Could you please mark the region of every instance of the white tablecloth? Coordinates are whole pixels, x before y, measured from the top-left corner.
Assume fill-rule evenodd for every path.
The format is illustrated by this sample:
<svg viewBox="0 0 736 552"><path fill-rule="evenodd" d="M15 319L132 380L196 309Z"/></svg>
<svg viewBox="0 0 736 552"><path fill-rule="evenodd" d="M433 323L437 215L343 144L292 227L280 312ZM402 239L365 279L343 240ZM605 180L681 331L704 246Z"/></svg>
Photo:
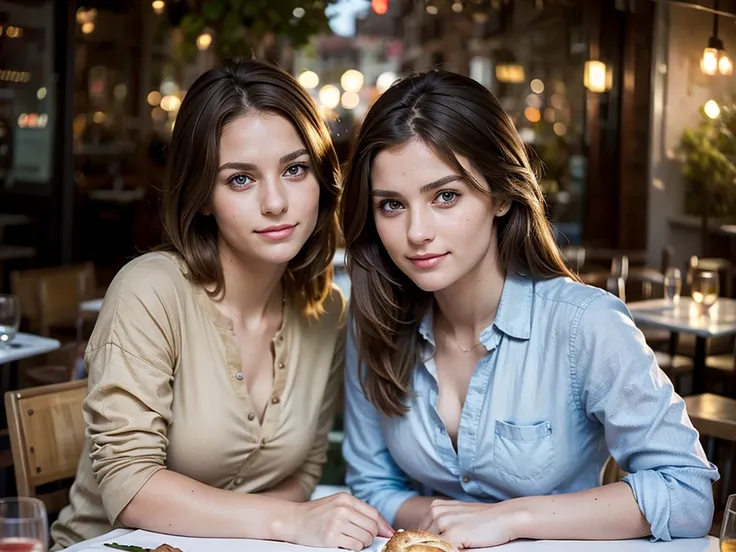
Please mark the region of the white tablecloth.
<svg viewBox="0 0 736 552"><path fill-rule="evenodd" d="M101 537L68 548L66 552L110 552L114 550L104 546L105 541L140 546L146 548L154 548L164 543L180 548L184 552L340 552L336 549L313 548L277 542L250 540L189 538L164 535L142 531L116 530ZM637 540L606 542L536 541L518 541L499 547L479 550L505 552L719 552L718 540L714 538L703 539L679 539L667 543L661 542L653 543L646 539ZM366 552L378 552L385 539L378 539Z"/></svg>
<svg viewBox="0 0 736 552"><path fill-rule="evenodd" d="M6 344L0 345L0 365L48 353L60 348L60 343L58 340L27 333L18 333L13 340Z"/></svg>

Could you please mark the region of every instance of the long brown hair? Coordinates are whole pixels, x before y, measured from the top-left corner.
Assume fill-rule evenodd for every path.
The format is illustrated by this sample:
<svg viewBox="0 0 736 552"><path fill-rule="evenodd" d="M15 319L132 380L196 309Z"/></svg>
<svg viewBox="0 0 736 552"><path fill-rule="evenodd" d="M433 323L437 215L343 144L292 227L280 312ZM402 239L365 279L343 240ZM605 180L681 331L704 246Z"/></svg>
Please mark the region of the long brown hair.
<svg viewBox="0 0 736 552"><path fill-rule="evenodd" d="M296 257L289 262L286 273L290 292L302 298L305 312L318 313L330 290L332 279L331 263L339 234L336 213L339 196L339 164L327 127L310 96L291 75L274 66L254 60L232 62L226 66L209 70L195 81L182 102L174 128L163 189L161 214L166 238L165 248L178 254L187 266L189 279L202 286L215 286L207 292L214 298L224 293L225 282L217 248L218 228L214 217L204 215L201 210L210 196L216 179L222 130L235 119L256 112L275 113L291 121L306 146L320 186L319 212L316 228Z"/></svg>
<svg viewBox="0 0 736 552"><path fill-rule="evenodd" d="M345 177L340 217L346 244L347 266L351 279L351 313L355 323L358 357L367 367L363 387L369 400L386 415L402 415L407 409L403 401L409 393L410 373L420 359L418 327L431 305L432 295L418 288L391 260L376 231L371 194L371 165L379 152L419 139L454 167L468 183L497 199L510 201L510 211L498 221L499 258L508 272L540 279L562 276L576 278L565 265L546 216L544 200L525 147L511 120L491 93L474 80L451 72L434 70L409 77L395 84L378 98L367 114L353 145ZM457 160L458 155L466 157L489 184L490 190L474 179Z"/></svg>

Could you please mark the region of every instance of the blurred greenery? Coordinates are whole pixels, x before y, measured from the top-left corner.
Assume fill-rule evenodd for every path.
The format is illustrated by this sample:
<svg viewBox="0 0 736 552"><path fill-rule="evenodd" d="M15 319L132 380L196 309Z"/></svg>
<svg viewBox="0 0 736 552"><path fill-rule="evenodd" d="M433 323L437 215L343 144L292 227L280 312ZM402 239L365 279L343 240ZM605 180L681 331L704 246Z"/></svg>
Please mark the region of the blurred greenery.
<svg viewBox="0 0 736 552"><path fill-rule="evenodd" d="M193 59L197 52L196 38L208 29L213 35L214 39L211 47L219 61L234 57L250 58L261 49L265 41L277 41L278 37L287 37L291 46L297 48L307 44L311 36L330 31L328 16L324 13L329 4L336 4L340 0L197 0L181 20L179 26L182 32L182 39L180 45L180 55L186 61ZM303 11L302 17L296 17L293 12L298 9Z"/></svg>
<svg viewBox="0 0 736 552"><path fill-rule="evenodd" d="M682 162L682 172L687 182L685 198L685 213L693 215L702 215L707 200L708 214L715 218L736 219L736 105L733 100L720 106L720 116L715 119L711 119L705 115L704 107L700 109L701 121L696 128L686 129L682 134L677 154ZM705 186L709 186L706 194Z"/></svg>

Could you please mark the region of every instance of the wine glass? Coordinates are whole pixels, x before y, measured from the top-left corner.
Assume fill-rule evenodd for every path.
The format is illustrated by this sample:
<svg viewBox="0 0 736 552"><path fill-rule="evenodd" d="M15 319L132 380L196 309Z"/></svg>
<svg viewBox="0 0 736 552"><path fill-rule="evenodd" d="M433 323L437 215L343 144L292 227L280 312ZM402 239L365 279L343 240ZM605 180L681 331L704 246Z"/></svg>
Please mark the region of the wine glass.
<svg viewBox="0 0 736 552"><path fill-rule="evenodd" d="M0 552L46 552L48 545L48 529L47 514L43 503L39 499L28 497L10 497L0 499Z"/></svg>
<svg viewBox="0 0 736 552"><path fill-rule="evenodd" d="M720 548L721 552L736 552L736 494L732 494L728 498L722 522L720 536Z"/></svg>
<svg viewBox="0 0 736 552"><path fill-rule="evenodd" d="M691 286L691 296L693 300L699 307L702 313L706 313L718 299L719 291L719 281L717 272L707 271L697 271L693 276L693 280Z"/></svg>
<svg viewBox="0 0 736 552"><path fill-rule="evenodd" d="M20 310L18 298L14 295L6 295L0 294L0 347L12 341L18 330L20 323Z"/></svg>
<svg viewBox="0 0 736 552"><path fill-rule="evenodd" d="M666 270L664 278L664 290L665 298L670 302L674 304L678 304L681 293L682 285L681 271L677 268L671 267Z"/></svg>

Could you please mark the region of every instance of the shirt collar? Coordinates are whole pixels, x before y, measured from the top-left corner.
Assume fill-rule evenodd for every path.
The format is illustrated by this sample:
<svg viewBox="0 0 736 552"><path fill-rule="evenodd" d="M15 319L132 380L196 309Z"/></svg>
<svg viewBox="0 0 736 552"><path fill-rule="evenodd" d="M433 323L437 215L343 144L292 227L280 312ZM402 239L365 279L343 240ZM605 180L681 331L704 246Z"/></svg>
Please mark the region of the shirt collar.
<svg viewBox="0 0 736 552"><path fill-rule="evenodd" d="M514 338L528 340L531 332L531 322L534 284L532 279L520 275L508 274L505 281L496 315L493 323L481 332L480 341L486 345L490 342L494 326L500 331ZM433 346L435 346L433 330L433 306L431 306L421 322L418 330L421 336Z"/></svg>

